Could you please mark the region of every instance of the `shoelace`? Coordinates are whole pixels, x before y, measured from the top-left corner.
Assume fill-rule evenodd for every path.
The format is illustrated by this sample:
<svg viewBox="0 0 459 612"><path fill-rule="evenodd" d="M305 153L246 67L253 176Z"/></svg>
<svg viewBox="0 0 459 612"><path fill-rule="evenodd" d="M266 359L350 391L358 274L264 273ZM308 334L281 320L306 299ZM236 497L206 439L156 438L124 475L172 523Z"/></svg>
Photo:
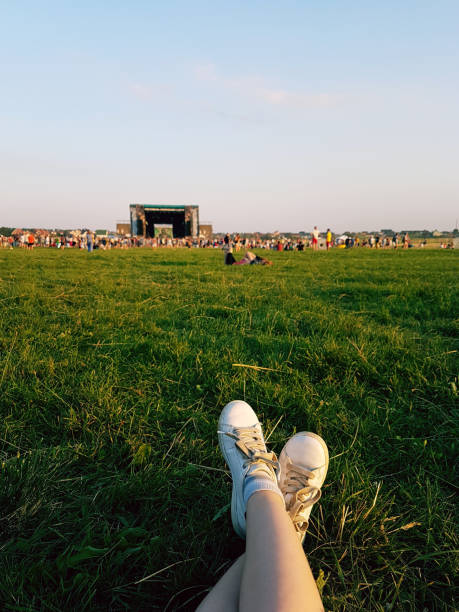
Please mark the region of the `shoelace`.
<svg viewBox="0 0 459 612"><path fill-rule="evenodd" d="M314 478L314 472L293 464L290 459L288 469L289 477L283 488L283 493L285 497L288 493L292 496L288 504L287 509L297 531L304 531L308 526L308 521L305 521L301 514L306 508L311 506L319 500L321 496L321 489L320 489L309 484L309 480Z"/></svg>
<svg viewBox="0 0 459 612"><path fill-rule="evenodd" d="M255 427L241 427L239 428L234 428L232 432L227 432L219 431L218 433L227 435L235 440L235 445L247 458L243 464L244 468L248 468L252 473L258 469L263 469L265 466L272 471L276 472L279 468L279 464L275 452L267 452L261 432Z"/></svg>

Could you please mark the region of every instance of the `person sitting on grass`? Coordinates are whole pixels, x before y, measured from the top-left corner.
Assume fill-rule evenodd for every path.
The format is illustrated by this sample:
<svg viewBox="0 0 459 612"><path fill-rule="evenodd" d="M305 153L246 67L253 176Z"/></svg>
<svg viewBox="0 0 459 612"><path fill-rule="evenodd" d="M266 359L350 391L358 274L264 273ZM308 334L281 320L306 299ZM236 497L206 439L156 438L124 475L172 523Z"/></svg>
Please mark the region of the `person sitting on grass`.
<svg viewBox="0 0 459 612"><path fill-rule="evenodd" d="M225 245L224 249L225 257L225 265L246 265L255 264L268 265L272 265L272 262L263 257L257 255L250 251L247 251L240 261L236 261L233 255L231 245Z"/></svg>
<svg viewBox="0 0 459 612"><path fill-rule="evenodd" d="M258 418L250 406L244 401L232 401L223 408L218 425L219 446L231 472L233 482L231 512L233 527L239 536L246 539L246 551L228 570L200 604L198 612L232 611L299 612L323 611L323 604L302 546L313 505L319 500L329 461L327 445L318 435L308 432L297 433L287 441L278 459L274 453L267 450Z"/></svg>

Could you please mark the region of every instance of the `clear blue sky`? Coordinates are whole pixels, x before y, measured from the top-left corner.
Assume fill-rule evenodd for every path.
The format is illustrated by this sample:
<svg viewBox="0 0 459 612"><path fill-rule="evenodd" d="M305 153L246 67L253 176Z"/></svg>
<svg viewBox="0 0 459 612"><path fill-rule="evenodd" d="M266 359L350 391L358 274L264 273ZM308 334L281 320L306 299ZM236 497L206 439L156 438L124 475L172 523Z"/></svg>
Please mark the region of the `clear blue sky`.
<svg viewBox="0 0 459 612"><path fill-rule="evenodd" d="M348 1L174 1L5 1L0 4L0 225L58 227L114 227L116 220L127 219L130 202L199 204L201 220L210 220L217 230L310 230L314 225L339 231L388 228L453 229L459 214L459 6L458 0Z"/></svg>

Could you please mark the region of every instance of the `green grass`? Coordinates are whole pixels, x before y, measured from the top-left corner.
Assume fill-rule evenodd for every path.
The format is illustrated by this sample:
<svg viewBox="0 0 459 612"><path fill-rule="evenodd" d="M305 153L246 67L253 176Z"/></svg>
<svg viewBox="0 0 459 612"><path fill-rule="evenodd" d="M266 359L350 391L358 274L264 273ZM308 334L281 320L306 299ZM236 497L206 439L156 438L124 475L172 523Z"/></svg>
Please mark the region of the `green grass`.
<svg viewBox="0 0 459 612"><path fill-rule="evenodd" d="M305 546L314 574L321 577L326 610L453 610L453 585L457 564L454 461L457 454L457 252L363 250L272 254L274 267L223 267L221 251L130 250L92 253L48 250L0 252L0 608L7 611L116 610L191 610L245 547L232 531L229 513L230 477L218 449L216 427L219 411L230 399L246 399L257 411L276 453L296 430L314 430L328 442L331 460L322 499L314 511ZM259 365L270 370L249 369L232 364Z"/></svg>

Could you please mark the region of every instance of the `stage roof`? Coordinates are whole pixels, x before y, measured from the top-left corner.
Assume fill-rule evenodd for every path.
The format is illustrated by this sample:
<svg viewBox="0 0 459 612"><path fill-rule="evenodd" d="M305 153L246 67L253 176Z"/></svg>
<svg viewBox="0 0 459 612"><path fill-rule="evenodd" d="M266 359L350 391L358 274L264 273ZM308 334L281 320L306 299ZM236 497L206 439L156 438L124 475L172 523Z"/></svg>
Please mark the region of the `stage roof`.
<svg viewBox="0 0 459 612"><path fill-rule="evenodd" d="M166 209L183 210L188 206L192 208L198 208L198 205L180 205L158 204L150 204L139 203L135 204L130 204L130 207L134 207L139 206L143 207L145 209Z"/></svg>

